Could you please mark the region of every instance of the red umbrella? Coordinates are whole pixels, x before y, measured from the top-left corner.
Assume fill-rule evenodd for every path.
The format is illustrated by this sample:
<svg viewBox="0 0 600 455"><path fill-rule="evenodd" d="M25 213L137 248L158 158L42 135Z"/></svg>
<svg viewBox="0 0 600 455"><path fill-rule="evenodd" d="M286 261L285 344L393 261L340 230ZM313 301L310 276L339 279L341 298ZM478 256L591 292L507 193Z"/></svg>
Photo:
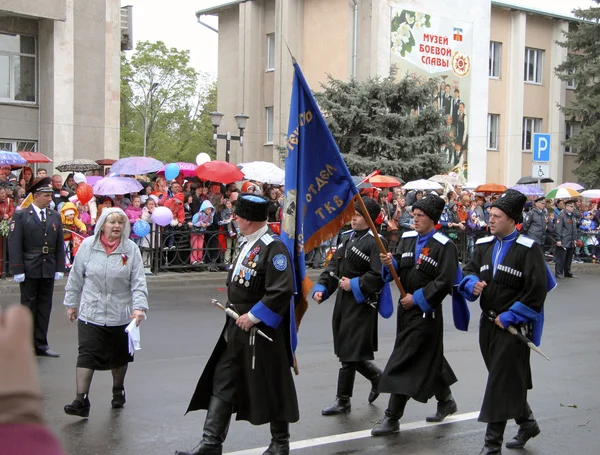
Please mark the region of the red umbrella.
<svg viewBox="0 0 600 455"><path fill-rule="evenodd" d="M503 185L494 183L488 183L477 186L474 190L474 192L484 193L488 193L492 194L496 193L502 193L507 190L507 187Z"/></svg>
<svg viewBox="0 0 600 455"><path fill-rule="evenodd" d="M25 151L18 151L17 153L29 163L47 163L52 162L52 160L46 156L39 152Z"/></svg>
<svg viewBox="0 0 600 455"><path fill-rule="evenodd" d="M373 186L381 188L392 187L397 187L401 186L401 182L397 179L393 177L389 176L381 175L376 175L370 178L369 178L368 182Z"/></svg>
<svg viewBox="0 0 600 455"><path fill-rule="evenodd" d="M243 180L245 175L233 164L223 161L214 160L210 162L204 163L196 169L196 175L202 180L227 184Z"/></svg>

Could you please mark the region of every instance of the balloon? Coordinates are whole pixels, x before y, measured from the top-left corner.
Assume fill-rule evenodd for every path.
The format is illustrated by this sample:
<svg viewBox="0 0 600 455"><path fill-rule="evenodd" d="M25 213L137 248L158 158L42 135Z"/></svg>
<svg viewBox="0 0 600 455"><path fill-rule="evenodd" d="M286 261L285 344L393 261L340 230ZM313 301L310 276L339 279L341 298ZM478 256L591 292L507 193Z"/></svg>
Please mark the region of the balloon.
<svg viewBox="0 0 600 455"><path fill-rule="evenodd" d="M134 233L139 237L144 237L150 233L151 229L149 223L143 220L137 220L134 224L133 229Z"/></svg>
<svg viewBox="0 0 600 455"><path fill-rule="evenodd" d="M166 226L171 223L173 219L173 215L170 209L166 207L157 207L152 214L152 221L160 226Z"/></svg>
<svg viewBox="0 0 600 455"><path fill-rule="evenodd" d="M165 168L165 179L169 181L175 179L179 175L180 171L179 166L175 163L170 163L172 164L168 164Z"/></svg>
<svg viewBox="0 0 600 455"><path fill-rule="evenodd" d="M86 178L84 174L80 172L76 172L73 177L75 182L78 184L81 183L85 183L87 182Z"/></svg>
<svg viewBox="0 0 600 455"><path fill-rule="evenodd" d="M76 190L76 194L81 204L87 204L94 196L94 191L92 186L87 183L79 183Z"/></svg>
<svg viewBox="0 0 600 455"><path fill-rule="evenodd" d="M199 166L207 162L210 162L211 160L210 156L206 153L199 153L196 158L196 164Z"/></svg>

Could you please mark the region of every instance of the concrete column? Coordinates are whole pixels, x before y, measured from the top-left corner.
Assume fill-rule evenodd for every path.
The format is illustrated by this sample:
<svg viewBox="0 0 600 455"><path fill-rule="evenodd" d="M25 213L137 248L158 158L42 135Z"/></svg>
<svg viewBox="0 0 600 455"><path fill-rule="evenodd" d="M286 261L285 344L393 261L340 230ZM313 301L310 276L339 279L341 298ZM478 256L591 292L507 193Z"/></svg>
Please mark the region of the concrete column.
<svg viewBox="0 0 600 455"><path fill-rule="evenodd" d="M106 93L105 98L105 111L104 115L105 121L104 144L104 150L103 157L110 159L119 159L120 137L120 61L121 35L120 18L121 8L119 0L106 0L106 25L105 76Z"/></svg>
<svg viewBox="0 0 600 455"><path fill-rule="evenodd" d="M554 20L551 50L551 62L552 74L548 75L550 87L549 94L549 107L548 130L551 134L550 167L550 175L556 184L563 182L563 147L562 142L565 136L565 119L563 114L560 110L557 105L565 106L566 102L566 82L560 80L554 73L554 69L566 60L567 56L567 50L555 43L564 39L564 32L568 31L568 21Z"/></svg>
<svg viewBox="0 0 600 455"><path fill-rule="evenodd" d="M512 187L521 176L522 148L523 104L524 92L524 62L526 35L526 13L518 11L511 12L509 49L508 56L508 75L506 107L505 111L507 116L506 129L507 133L504 164L505 172L505 185Z"/></svg>

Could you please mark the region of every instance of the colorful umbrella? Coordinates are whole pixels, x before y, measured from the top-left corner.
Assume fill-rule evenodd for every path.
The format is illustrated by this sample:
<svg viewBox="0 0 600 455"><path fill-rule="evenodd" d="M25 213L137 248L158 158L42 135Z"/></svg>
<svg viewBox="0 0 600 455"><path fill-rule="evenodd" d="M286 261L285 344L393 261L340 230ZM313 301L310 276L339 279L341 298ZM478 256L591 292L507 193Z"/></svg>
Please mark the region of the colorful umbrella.
<svg viewBox="0 0 600 455"><path fill-rule="evenodd" d="M106 177L96 182L93 186L94 194L99 195L120 195L132 193L136 193L142 190L143 186L136 179L125 177Z"/></svg>
<svg viewBox="0 0 600 455"><path fill-rule="evenodd" d="M577 183L571 182L566 182L561 184L556 188L568 188L572 189L576 191L580 191L585 189L585 187Z"/></svg>
<svg viewBox="0 0 600 455"><path fill-rule="evenodd" d="M66 161L61 163L55 167L58 171L63 172L86 172L96 170L100 170L101 166L94 161L87 159L78 159L74 160Z"/></svg>
<svg viewBox="0 0 600 455"><path fill-rule="evenodd" d="M550 199L568 199L581 196L577 191L569 188L556 188L547 193L546 197Z"/></svg>
<svg viewBox="0 0 600 455"><path fill-rule="evenodd" d="M422 179L418 179L420 180L411 181L405 184L403 188L407 190L434 190L443 189L442 185L436 182L431 181Z"/></svg>
<svg viewBox="0 0 600 455"><path fill-rule="evenodd" d="M372 186L380 188L396 187L401 186L401 182L394 177L383 175L376 175L368 179Z"/></svg>
<svg viewBox="0 0 600 455"><path fill-rule="evenodd" d="M29 163L47 163L52 162L52 160L43 154L39 152L27 151L18 151L20 152L16 152Z"/></svg>
<svg viewBox="0 0 600 455"><path fill-rule="evenodd" d="M180 171L180 175L183 175L183 177L192 177L196 176L195 170L196 170L198 166L196 164L183 162L178 162L173 164L175 164L179 167ZM166 166L165 164L156 174L164 175Z"/></svg>
<svg viewBox="0 0 600 455"><path fill-rule="evenodd" d="M237 166L243 173L246 179L273 185L283 185L285 182L285 172L273 163L262 161L255 161L253 162L243 163Z"/></svg>
<svg viewBox="0 0 600 455"><path fill-rule="evenodd" d="M163 168L163 163L153 158L147 157L128 157L117 160L111 167L111 172L124 175L133 175L146 174L156 172Z"/></svg>
<svg viewBox="0 0 600 455"><path fill-rule="evenodd" d="M482 185L477 186L474 190L475 192L484 193L491 193L489 194L498 193L503 193L507 188L506 186L499 184L491 183L487 183Z"/></svg>
<svg viewBox="0 0 600 455"><path fill-rule="evenodd" d="M233 164L223 161L215 160L210 162L204 163L196 168L196 175L202 180L226 184L236 182L244 179L244 174Z"/></svg>
<svg viewBox="0 0 600 455"><path fill-rule="evenodd" d="M544 191L541 187L532 185L526 185L520 184L522 185L516 185L510 188L511 189L518 191L527 196L542 196L544 195Z"/></svg>
<svg viewBox="0 0 600 455"><path fill-rule="evenodd" d="M24 165L28 162L17 153L6 150L0 150L0 165Z"/></svg>
<svg viewBox="0 0 600 455"><path fill-rule="evenodd" d="M583 197L590 198L600 198L600 189L592 189L588 190L581 192L581 196Z"/></svg>

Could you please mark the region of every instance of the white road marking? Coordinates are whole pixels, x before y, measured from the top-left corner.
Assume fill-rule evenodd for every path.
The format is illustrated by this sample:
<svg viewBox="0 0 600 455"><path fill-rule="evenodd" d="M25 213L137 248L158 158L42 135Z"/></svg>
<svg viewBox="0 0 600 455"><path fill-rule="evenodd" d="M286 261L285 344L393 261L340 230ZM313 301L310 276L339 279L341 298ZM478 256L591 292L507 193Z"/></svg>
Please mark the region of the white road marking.
<svg viewBox="0 0 600 455"><path fill-rule="evenodd" d="M295 450L336 443L366 438L371 437L371 429L366 430L308 439L300 441L290 442L290 449ZM459 414L447 417L443 422L437 423L431 423L424 421L413 422L400 425L400 432L409 431L424 428L471 420L478 418L479 412L474 412ZM260 448L250 449L227 453L226 455L261 455L268 447L262 447Z"/></svg>

